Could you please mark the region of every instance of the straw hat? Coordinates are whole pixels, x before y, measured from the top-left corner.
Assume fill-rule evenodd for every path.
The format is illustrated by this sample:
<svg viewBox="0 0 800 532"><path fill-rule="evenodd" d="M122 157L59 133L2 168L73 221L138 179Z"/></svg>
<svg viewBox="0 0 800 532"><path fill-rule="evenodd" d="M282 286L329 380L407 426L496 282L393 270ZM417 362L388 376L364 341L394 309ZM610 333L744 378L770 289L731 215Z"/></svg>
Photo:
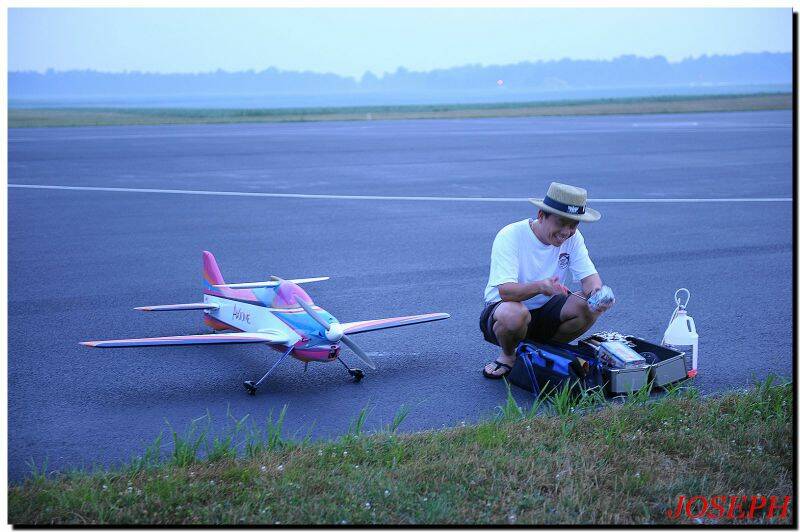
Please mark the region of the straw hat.
<svg viewBox="0 0 800 532"><path fill-rule="evenodd" d="M574 220L588 222L593 222L599 220L601 216L599 212L586 206L587 196L587 192L585 189L555 182L552 182L549 187L547 195L544 199L530 198L529 201L535 205L541 210Z"/></svg>

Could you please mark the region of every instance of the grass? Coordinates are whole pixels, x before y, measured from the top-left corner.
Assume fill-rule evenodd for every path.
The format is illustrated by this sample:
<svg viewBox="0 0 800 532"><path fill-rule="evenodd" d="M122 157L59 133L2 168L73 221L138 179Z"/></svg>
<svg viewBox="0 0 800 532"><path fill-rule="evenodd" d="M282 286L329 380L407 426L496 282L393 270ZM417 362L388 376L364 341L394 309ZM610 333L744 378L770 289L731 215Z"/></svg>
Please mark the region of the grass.
<svg viewBox="0 0 800 532"><path fill-rule="evenodd" d="M695 391L674 388L656 401L635 397L624 403L606 402L594 392L544 394L529 410L518 405L509 390L495 417L472 426L400 435L395 432L409 411L403 406L393 421L378 433L364 434L363 426L372 409L368 405L353 419L349 433L335 441L290 440L281 434L285 409L265 426L263 443L258 445L245 420L231 416L230 437L209 438L203 417L182 433L173 432L173 454L159 463L152 448L140 462L112 471L46 474L46 466L31 464L32 477L9 488L9 522L16 525L84 525L389 524L675 524L666 515L681 495L793 495L793 385L770 378L745 392L701 399ZM745 523L771 523L758 513ZM242 440L247 444L244 452L233 453ZM679 523L694 524L684 517Z"/></svg>
<svg viewBox="0 0 800 532"><path fill-rule="evenodd" d="M183 124L320 121L335 120L374 120L543 116L713 112L792 109L792 95L788 93L758 93L741 95L665 96L642 98L631 98L511 103L375 106L353 107L329 107L282 109L215 109L163 108L9 108L9 128Z"/></svg>

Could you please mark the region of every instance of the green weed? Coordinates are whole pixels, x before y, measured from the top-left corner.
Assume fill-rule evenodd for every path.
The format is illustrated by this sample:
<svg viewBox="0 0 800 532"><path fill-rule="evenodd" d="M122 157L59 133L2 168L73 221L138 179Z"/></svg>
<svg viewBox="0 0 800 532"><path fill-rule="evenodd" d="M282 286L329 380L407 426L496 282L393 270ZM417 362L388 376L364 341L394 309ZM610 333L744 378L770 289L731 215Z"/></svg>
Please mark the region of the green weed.
<svg viewBox="0 0 800 532"><path fill-rule="evenodd" d="M198 458L198 451L206 439L209 427L208 423L198 431L198 427L201 421L205 420L207 416L203 416L192 421L187 431L183 434L178 433L166 419L165 422L170 429L173 437L173 451L171 463L180 467L184 467L195 463Z"/></svg>
<svg viewBox="0 0 800 532"><path fill-rule="evenodd" d="M608 404L602 386L598 386L587 388L580 386L580 392L575 405L576 411L583 413L591 412Z"/></svg>
<svg viewBox="0 0 800 532"><path fill-rule="evenodd" d="M405 405L400 405L399 409L394 416L392 421L387 427L387 431L391 433L395 433L400 425L406 418L410 412L410 408Z"/></svg>
<svg viewBox="0 0 800 532"><path fill-rule="evenodd" d="M548 396L549 405L555 414L560 417L567 417L572 416L575 412L578 401L574 392L579 383L577 381L567 382L553 393Z"/></svg>
<svg viewBox="0 0 800 532"><path fill-rule="evenodd" d="M264 425L263 432L254 422L245 434L244 444L245 456L250 457L254 457L263 453L275 451L288 447L290 443L283 435L283 426L288 405L284 404L277 418L273 421L273 410L270 411ZM304 440L304 442L310 441L310 431Z"/></svg>
<svg viewBox="0 0 800 532"><path fill-rule="evenodd" d="M516 421L524 417L524 413L522 409L516 401L512 393L510 383L504 378L503 378L506 388L506 400L504 405L497 407L498 411L496 418L497 420L510 421Z"/></svg>
<svg viewBox="0 0 800 532"><path fill-rule="evenodd" d="M41 465L37 465L33 457L32 457L25 461L29 471L31 480L36 484L40 484L44 483L47 479L47 470L49 459L46 457L44 461Z"/></svg>
<svg viewBox="0 0 800 532"><path fill-rule="evenodd" d="M161 464L161 450L164 433L162 430L152 443L146 447L143 454L134 458L130 462L130 469L134 472L139 472L148 470L158 466Z"/></svg>
<svg viewBox="0 0 800 532"><path fill-rule="evenodd" d="M273 423L272 416L272 411L270 411L269 416L266 422L267 450L275 450L283 448L286 444L286 442L283 437L283 425L288 407L285 403L276 419Z"/></svg>
<svg viewBox="0 0 800 532"><path fill-rule="evenodd" d="M371 413L372 409L368 402L359 412L355 418L351 423L348 430L347 435L356 438L362 435L364 426L367 418L370 413Z"/></svg>
<svg viewBox="0 0 800 532"><path fill-rule="evenodd" d="M545 382L534 399L526 414L526 417L534 417L538 414L542 407L547 405L549 401L548 397L550 393L549 382Z"/></svg>
<svg viewBox="0 0 800 532"><path fill-rule="evenodd" d="M238 440L240 435L244 430L245 422L249 419L249 414L244 416L242 419L237 419L231 412L229 404L226 414L228 420L233 421L233 426L223 436L215 435L211 443L206 445L206 459L211 462L226 459L234 459L237 455ZM207 421L210 427L212 422L210 412L207 412Z"/></svg>
<svg viewBox="0 0 800 532"><path fill-rule="evenodd" d="M632 392L629 389L626 399L626 404L633 405L643 405L650 401L653 385L653 381L649 380L646 384L637 390Z"/></svg>

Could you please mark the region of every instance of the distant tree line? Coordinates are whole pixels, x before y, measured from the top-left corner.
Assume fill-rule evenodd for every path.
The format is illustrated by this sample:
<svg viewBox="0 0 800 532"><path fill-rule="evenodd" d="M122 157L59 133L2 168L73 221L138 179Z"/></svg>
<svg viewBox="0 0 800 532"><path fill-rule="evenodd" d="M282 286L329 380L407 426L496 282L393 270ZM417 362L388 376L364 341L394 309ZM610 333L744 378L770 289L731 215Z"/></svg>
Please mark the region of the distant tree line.
<svg viewBox="0 0 800 532"><path fill-rule="evenodd" d="M533 90L566 88L639 87L702 84L759 84L792 83L792 53L766 53L702 56L671 63L661 56L647 58L627 54L608 61L568 59L485 66L478 64L421 72L410 71L402 67L381 77L367 71L360 80L329 73L287 71L271 67L261 71L252 70L235 72L222 71L191 74L169 74L142 72L111 73L86 70L34 72L28 71L8 72L9 98L34 98L66 96L118 96L297 93L306 94L330 94L360 91L393 93L402 92L459 91L482 90L498 86L498 80L507 90Z"/></svg>

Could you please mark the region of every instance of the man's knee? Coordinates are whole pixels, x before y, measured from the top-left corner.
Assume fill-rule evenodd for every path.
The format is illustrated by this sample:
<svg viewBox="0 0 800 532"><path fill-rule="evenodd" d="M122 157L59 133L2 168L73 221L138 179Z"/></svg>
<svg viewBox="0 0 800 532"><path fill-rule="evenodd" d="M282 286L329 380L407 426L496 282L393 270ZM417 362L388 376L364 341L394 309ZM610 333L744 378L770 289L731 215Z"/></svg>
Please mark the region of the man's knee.
<svg viewBox="0 0 800 532"><path fill-rule="evenodd" d="M601 313L595 311L590 308L586 302L581 300L581 312L579 317L586 327L593 325L599 317Z"/></svg>
<svg viewBox="0 0 800 532"><path fill-rule="evenodd" d="M582 299L575 297L570 297L564 306L561 313L561 320L562 322L574 319L580 322L583 322L589 325L593 324L597 320L601 313L592 310L589 306L587 302Z"/></svg>
<svg viewBox="0 0 800 532"><path fill-rule="evenodd" d="M526 307L521 303L517 302L502 302L497 308L494 313L494 321L495 333L502 333L512 332L524 335L530 322L530 313Z"/></svg>
<svg viewBox="0 0 800 532"><path fill-rule="evenodd" d="M570 306L569 312L562 312L562 323L553 338L554 340L564 342L570 342L588 330L596 321L601 313L591 310L585 301L579 299Z"/></svg>

